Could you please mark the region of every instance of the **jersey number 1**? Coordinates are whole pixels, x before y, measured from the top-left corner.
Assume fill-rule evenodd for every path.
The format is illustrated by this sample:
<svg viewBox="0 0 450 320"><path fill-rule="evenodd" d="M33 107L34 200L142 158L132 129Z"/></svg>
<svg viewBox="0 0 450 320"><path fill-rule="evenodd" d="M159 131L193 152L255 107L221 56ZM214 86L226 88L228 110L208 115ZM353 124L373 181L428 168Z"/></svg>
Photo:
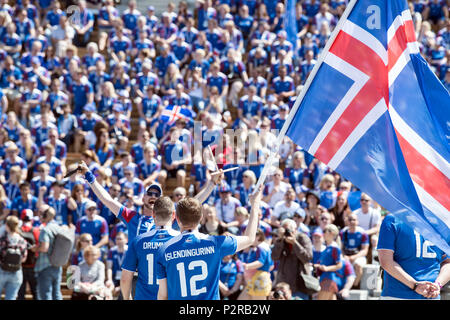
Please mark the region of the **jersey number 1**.
<svg viewBox="0 0 450 320"><path fill-rule="evenodd" d="M196 285L196 282L206 279L208 273L207 266L206 262L202 260L197 260L189 263L188 268L189 270L193 270L197 267L201 267L201 274L192 276L189 282L190 286L190 290L191 296L196 296L207 291L205 287L198 289ZM185 268L184 264L185 263L181 262L176 265L176 267L179 273L180 279L181 297L187 297L187 286Z"/></svg>

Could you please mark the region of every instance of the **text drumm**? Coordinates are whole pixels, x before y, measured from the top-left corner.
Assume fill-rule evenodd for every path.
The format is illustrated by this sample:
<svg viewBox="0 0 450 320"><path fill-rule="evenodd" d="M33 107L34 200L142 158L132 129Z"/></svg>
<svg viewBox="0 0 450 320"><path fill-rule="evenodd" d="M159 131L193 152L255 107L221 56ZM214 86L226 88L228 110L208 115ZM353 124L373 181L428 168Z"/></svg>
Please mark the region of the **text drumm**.
<svg viewBox="0 0 450 320"><path fill-rule="evenodd" d="M185 306L181 306L179 310L179 315L200 315L205 316L209 318L215 313L221 313L225 315L268 315L270 311L270 305L263 305L255 304L253 305L249 304L229 305L225 304L219 307L215 307L213 306L209 307L205 306L194 306L187 304Z"/></svg>

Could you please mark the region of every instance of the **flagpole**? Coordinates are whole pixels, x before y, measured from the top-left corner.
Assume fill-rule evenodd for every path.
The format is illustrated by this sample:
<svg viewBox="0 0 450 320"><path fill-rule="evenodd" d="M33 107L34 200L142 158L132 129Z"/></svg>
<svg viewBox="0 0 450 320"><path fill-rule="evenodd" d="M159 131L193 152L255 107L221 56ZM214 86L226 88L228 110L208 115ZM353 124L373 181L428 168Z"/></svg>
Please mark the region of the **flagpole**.
<svg viewBox="0 0 450 320"><path fill-rule="evenodd" d="M306 81L305 84L295 102L278 136L273 149L263 169L255 187L254 192L255 193L265 181L276 155L278 154L280 146L293 119L310 86L332 45L354 7L358 0L351 0L343 13L319 57L316 63Z"/></svg>

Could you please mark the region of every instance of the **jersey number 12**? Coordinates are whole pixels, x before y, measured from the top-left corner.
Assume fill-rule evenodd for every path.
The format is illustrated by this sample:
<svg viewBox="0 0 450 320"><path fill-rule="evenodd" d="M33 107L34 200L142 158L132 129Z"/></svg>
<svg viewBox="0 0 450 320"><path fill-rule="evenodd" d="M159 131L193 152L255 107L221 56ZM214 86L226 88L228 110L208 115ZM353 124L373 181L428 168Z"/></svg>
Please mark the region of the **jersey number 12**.
<svg viewBox="0 0 450 320"><path fill-rule="evenodd" d="M197 288L196 282L206 279L208 274L207 265L205 261L201 260L197 260L195 261L191 261L188 266L188 270L193 270L197 267L201 267L201 274L191 276L189 283L191 296L196 296L207 291L205 287ZM187 297L187 287L185 267L184 262L181 262L176 265L176 267L179 273L180 280L181 296L183 297Z"/></svg>

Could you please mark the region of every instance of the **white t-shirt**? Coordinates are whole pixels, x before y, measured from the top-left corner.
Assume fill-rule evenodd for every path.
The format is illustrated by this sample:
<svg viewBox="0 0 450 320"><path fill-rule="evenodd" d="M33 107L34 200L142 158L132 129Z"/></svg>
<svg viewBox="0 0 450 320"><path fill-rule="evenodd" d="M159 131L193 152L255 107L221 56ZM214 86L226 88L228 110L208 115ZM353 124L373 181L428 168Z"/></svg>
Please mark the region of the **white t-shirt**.
<svg viewBox="0 0 450 320"><path fill-rule="evenodd" d="M366 231L372 228L380 223L381 219L381 213L377 210L371 207L369 207L369 209L368 213L363 213L361 208L358 209L353 212L357 215L358 221L358 225L364 229Z"/></svg>
<svg viewBox="0 0 450 320"><path fill-rule="evenodd" d="M273 194L268 203L271 208L274 208L277 203L283 200L284 200L284 196L286 192L290 185L282 181L281 181L279 186L279 191ZM270 182L266 184L266 188L264 194L265 195L269 195L272 191L274 187L274 185L273 181L270 181Z"/></svg>
<svg viewBox="0 0 450 320"><path fill-rule="evenodd" d="M295 212L300 208L299 204L295 202L291 202L290 206L288 207L287 208L286 203L284 200L277 203L276 204L272 213L272 216L277 218L278 219L282 220L286 218L292 218Z"/></svg>
<svg viewBox="0 0 450 320"><path fill-rule="evenodd" d="M226 204L222 204L222 199L217 200L215 205L217 216L220 220L225 222L228 223L234 220L234 215L236 208L241 206L241 205L240 201L236 198L232 197L230 197L228 203Z"/></svg>

